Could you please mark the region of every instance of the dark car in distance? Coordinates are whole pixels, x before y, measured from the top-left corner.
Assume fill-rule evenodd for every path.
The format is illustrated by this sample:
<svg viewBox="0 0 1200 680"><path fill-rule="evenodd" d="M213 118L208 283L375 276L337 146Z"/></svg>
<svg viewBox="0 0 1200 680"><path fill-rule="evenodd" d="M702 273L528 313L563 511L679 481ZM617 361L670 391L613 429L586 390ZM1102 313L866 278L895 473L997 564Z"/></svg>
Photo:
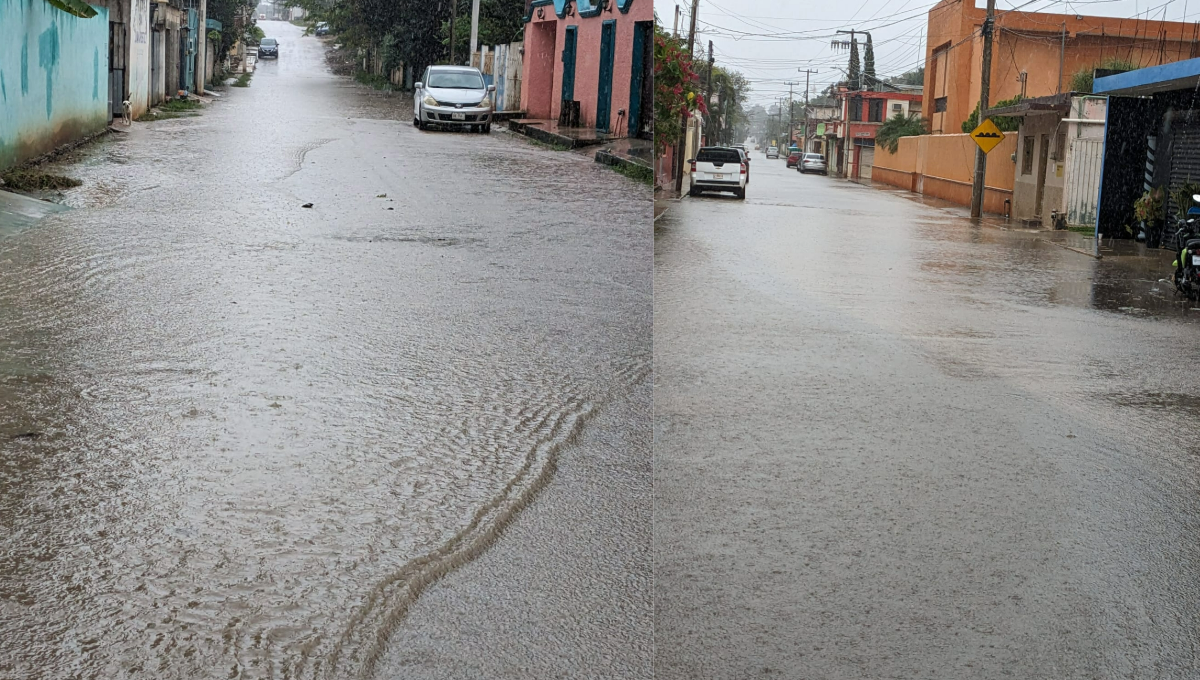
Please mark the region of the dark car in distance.
<svg viewBox="0 0 1200 680"><path fill-rule="evenodd" d="M315 36L324 36L328 35L329 31L328 22L320 22L316 25L315 32Z"/></svg>
<svg viewBox="0 0 1200 680"><path fill-rule="evenodd" d="M263 38L260 43L258 49L258 56L260 59L265 58L278 58L279 50L279 46L277 40L273 38Z"/></svg>

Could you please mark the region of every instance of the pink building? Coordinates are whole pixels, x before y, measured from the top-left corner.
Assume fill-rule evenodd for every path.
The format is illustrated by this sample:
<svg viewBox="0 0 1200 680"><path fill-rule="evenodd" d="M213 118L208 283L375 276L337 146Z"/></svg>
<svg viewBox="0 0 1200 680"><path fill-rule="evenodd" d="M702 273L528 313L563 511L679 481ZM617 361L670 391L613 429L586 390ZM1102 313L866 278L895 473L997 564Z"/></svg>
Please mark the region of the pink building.
<svg viewBox="0 0 1200 680"><path fill-rule="evenodd" d="M612 135L650 137L652 133L653 5L651 0L527 0L521 106L527 118L557 120L566 125L594 128ZM572 114L577 106L578 120L572 120Z"/></svg>

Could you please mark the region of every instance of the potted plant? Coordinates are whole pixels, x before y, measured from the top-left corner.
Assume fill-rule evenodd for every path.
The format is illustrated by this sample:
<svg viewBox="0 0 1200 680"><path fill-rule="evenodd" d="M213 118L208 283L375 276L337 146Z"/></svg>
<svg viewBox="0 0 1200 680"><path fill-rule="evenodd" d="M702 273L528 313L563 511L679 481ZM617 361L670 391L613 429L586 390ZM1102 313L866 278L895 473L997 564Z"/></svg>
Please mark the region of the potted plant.
<svg viewBox="0 0 1200 680"><path fill-rule="evenodd" d="M1142 236L1149 247L1157 248L1161 239L1162 223L1163 219L1164 191L1162 187L1155 187L1142 195L1134 204L1134 210L1135 218L1140 222L1142 230Z"/></svg>

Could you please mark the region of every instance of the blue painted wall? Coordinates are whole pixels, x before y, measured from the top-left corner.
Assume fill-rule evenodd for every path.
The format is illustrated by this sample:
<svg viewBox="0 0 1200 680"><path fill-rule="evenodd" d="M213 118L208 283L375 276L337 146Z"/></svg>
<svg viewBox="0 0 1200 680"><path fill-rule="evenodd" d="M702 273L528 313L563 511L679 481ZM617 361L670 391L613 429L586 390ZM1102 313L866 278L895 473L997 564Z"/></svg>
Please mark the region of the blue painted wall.
<svg viewBox="0 0 1200 680"><path fill-rule="evenodd" d="M92 135L104 129L108 119L108 9L97 6L97 15L89 19L78 18L54 8L42 0L0 0L0 170L51 151L60 145Z"/></svg>

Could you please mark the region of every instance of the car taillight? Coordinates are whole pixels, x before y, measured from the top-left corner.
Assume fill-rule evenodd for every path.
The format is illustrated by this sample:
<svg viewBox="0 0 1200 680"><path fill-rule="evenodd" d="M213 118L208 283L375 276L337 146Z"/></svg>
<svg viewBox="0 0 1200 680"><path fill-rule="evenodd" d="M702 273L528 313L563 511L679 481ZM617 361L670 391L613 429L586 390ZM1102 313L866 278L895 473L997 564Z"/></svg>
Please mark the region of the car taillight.
<svg viewBox="0 0 1200 680"><path fill-rule="evenodd" d="M694 173L696 172L696 161L692 161L691 164L691 172Z"/></svg>
<svg viewBox="0 0 1200 680"><path fill-rule="evenodd" d="M740 166L741 170L740 169L741 174L746 174L747 172L747 164L743 162Z"/></svg>

